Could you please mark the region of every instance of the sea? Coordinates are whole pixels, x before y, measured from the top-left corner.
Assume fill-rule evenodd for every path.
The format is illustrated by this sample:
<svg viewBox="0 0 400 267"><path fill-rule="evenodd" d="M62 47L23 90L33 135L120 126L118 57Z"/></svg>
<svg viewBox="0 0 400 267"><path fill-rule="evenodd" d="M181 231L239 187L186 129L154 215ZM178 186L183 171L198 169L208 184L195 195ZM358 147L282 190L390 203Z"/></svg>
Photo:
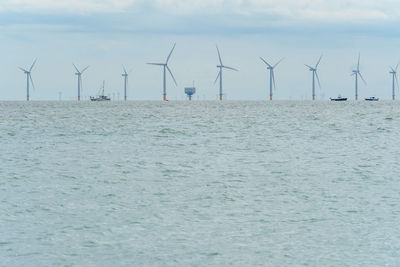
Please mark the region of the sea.
<svg viewBox="0 0 400 267"><path fill-rule="evenodd" d="M367 102L291 101L170 101L138 101L98 103L65 101L0 102L0 266L387 266L400 266L400 102L392 101Z"/></svg>

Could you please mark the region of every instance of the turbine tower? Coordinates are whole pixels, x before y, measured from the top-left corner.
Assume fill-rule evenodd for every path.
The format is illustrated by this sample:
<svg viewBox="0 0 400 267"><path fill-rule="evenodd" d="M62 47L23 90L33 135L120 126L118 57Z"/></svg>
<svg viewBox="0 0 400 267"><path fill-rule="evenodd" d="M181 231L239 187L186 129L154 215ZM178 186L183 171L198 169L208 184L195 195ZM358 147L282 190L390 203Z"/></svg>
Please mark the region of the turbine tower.
<svg viewBox="0 0 400 267"><path fill-rule="evenodd" d="M177 43L175 43L167 58L165 63L146 63L150 65L163 66L163 101L168 101L166 97L166 71L167 69L172 78L176 86L177 86L177 83L168 65L168 63L173 52L175 48L176 44Z"/></svg>
<svg viewBox="0 0 400 267"><path fill-rule="evenodd" d="M318 75L317 70L322 58L322 54L314 68L310 66L305 64L305 66L309 68L309 69L312 73L312 100L315 100L315 78L316 78L318 82L319 88L321 88L320 81Z"/></svg>
<svg viewBox="0 0 400 267"><path fill-rule="evenodd" d="M29 69L29 70L24 69L20 67L18 68L21 70L26 74L27 98L26 98L28 102L30 99L30 95L29 88L31 83L32 85L32 87L35 88L33 80L31 76L31 72L37 60L36 58L33 63Z"/></svg>
<svg viewBox="0 0 400 267"><path fill-rule="evenodd" d="M222 71L225 67L225 69L235 70L233 71L238 71L237 69L223 65L219 49L218 50L218 46L216 46L218 54L219 60L220 65L217 65L217 68L219 68L219 72L215 81L214 83L214 85L217 81L219 77L220 84L219 95L219 100L222 101L223 93L223 88L222 75Z"/></svg>
<svg viewBox="0 0 400 267"><path fill-rule="evenodd" d="M392 100L395 100L395 89L397 84L397 88L399 88L397 76L397 71L399 64L398 65L397 63L396 68L391 67L391 70L390 74L392 74Z"/></svg>
<svg viewBox="0 0 400 267"><path fill-rule="evenodd" d="M267 66L268 71L269 69L270 75L270 100L272 100L273 92L273 88L276 88L275 82L274 71L275 67L279 65L279 64L283 59L283 58L274 65L270 65L266 60L261 57L260 58Z"/></svg>
<svg viewBox="0 0 400 267"><path fill-rule="evenodd" d="M124 73L122 75L124 78L124 101L127 101L127 89L128 81L128 77L131 71L129 73L127 72L125 67L123 66L122 65Z"/></svg>
<svg viewBox="0 0 400 267"><path fill-rule="evenodd" d="M88 66L81 71L79 71L79 70L75 65L75 64L72 65L75 67L76 71L75 75L77 75L78 79L78 101L80 101L80 96L82 85L82 80L81 76L84 72L86 70L90 67Z"/></svg>
<svg viewBox="0 0 400 267"><path fill-rule="evenodd" d="M355 76L355 100L358 100L358 76L360 76L360 77L364 83L365 85L366 83L360 71L360 53L358 57L357 69L352 71L353 73L351 74Z"/></svg>

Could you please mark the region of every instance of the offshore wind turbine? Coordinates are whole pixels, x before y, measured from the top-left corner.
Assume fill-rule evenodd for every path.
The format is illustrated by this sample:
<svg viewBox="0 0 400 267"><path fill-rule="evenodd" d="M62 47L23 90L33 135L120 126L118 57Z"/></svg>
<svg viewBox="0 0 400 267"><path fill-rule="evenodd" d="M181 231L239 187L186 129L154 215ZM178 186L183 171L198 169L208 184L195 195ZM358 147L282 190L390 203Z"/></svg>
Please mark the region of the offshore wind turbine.
<svg viewBox="0 0 400 267"><path fill-rule="evenodd" d="M18 68L26 74L26 82L27 98L26 98L28 102L30 99L30 95L29 88L31 83L32 85L32 87L35 88L33 80L31 74L31 72L36 63L37 59L35 59L30 68L29 69L29 70L24 69L20 67Z"/></svg>
<svg viewBox="0 0 400 267"><path fill-rule="evenodd" d="M355 76L355 100L358 100L358 76L360 76L360 77L364 83L365 85L366 83L360 71L360 53L358 57L357 69L352 71L353 73L351 74Z"/></svg>
<svg viewBox="0 0 400 267"><path fill-rule="evenodd" d="M392 100L395 100L395 92L396 84L398 89L399 87L397 76L397 72L399 64L397 64L395 68L391 67L391 71L390 74L392 74Z"/></svg>
<svg viewBox="0 0 400 267"><path fill-rule="evenodd" d="M168 63L173 52L175 48L176 44L177 43L175 43L168 56L165 63L146 63L150 65L163 66L163 101L168 101L166 97L166 71L167 69L172 78L176 86L177 86L177 83L168 65Z"/></svg>
<svg viewBox="0 0 400 267"><path fill-rule="evenodd" d="M322 58L322 55L321 55L318 61L315 66L316 67L312 67L310 66L305 64L305 66L309 68L309 69L312 73L312 100L315 100L315 78L316 78L318 82L319 88L321 88L320 82L317 71Z"/></svg>
<svg viewBox="0 0 400 267"><path fill-rule="evenodd" d="M81 76L84 72L86 70L90 67L88 66L81 71L79 71L79 70L75 65L74 63L73 65L76 71L75 75L77 75L78 79L78 101L80 101L80 96L82 84L82 80Z"/></svg>
<svg viewBox="0 0 400 267"><path fill-rule="evenodd" d="M215 81L214 80L214 85L217 81L219 77L220 84L219 93L219 100L222 101L223 91L222 72L223 74L222 70L225 69L223 68L231 70L238 71L237 69L223 65L219 49L218 50L218 46L216 46L218 54L219 60L219 65L217 65L217 68L219 68L219 72Z"/></svg>
<svg viewBox="0 0 400 267"><path fill-rule="evenodd" d="M127 72L125 67L123 66L122 65L124 73L122 75L124 78L124 101L127 101L127 93L128 77L129 75L131 71L129 71L129 73Z"/></svg>
<svg viewBox="0 0 400 267"><path fill-rule="evenodd" d="M274 69L280 64L283 59L283 58L274 65L270 65L266 60L261 57L260 58L267 66L268 71L269 69L270 75L270 100L272 100L273 92L273 88L276 88L274 73Z"/></svg>

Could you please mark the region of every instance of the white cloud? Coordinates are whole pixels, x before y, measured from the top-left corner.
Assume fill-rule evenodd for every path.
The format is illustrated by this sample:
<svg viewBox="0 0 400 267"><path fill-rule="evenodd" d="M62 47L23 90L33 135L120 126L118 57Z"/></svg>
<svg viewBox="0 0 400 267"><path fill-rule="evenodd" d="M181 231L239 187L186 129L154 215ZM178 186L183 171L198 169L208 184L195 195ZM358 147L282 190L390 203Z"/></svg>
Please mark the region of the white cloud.
<svg viewBox="0 0 400 267"><path fill-rule="evenodd" d="M53 12L94 13L102 13L121 12L133 10L142 7L148 7L160 10L166 13L182 15L187 14L191 15L204 14L226 13L251 15L254 14L262 14L292 19L324 20L333 21L350 21L379 20L398 19L400 12L400 2L393 0L383 0L377 1L365 0L361 1L357 0L1 0L0 7L0 11L27 12Z"/></svg>
<svg viewBox="0 0 400 267"><path fill-rule="evenodd" d="M56 13L65 12L72 13L74 12L82 14L83 13L97 13L120 12L125 10L135 4L135 0L1 0L0 6L0 10L4 11L23 12L58 12Z"/></svg>

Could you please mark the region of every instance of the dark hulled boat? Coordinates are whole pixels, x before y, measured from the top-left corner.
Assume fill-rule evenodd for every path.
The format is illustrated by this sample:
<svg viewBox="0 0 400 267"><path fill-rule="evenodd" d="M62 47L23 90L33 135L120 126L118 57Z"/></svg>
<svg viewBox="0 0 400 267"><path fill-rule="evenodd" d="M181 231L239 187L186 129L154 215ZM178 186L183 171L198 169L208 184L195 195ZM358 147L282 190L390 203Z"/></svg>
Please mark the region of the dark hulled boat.
<svg viewBox="0 0 400 267"><path fill-rule="evenodd" d="M340 95L336 98L330 98L331 101L342 102L343 101L347 101L347 98L341 97Z"/></svg>
<svg viewBox="0 0 400 267"><path fill-rule="evenodd" d="M370 98L365 98L365 101L379 101L379 98L373 97L368 97Z"/></svg>

